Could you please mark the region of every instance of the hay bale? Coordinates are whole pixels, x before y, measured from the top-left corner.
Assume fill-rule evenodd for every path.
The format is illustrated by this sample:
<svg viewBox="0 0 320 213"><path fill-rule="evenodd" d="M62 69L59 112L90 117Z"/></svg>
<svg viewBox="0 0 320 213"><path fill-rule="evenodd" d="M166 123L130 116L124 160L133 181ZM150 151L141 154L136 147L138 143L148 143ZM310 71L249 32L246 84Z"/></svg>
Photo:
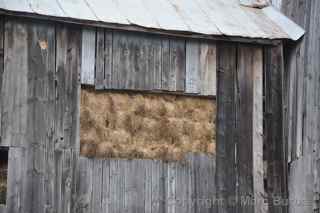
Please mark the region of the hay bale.
<svg viewBox="0 0 320 213"><path fill-rule="evenodd" d="M173 160L182 160L187 153L200 153L215 154L215 116L216 108L214 100L208 99L172 95L152 94L119 93L111 92L98 92L88 89L81 89L81 116L80 121L81 133L81 154L85 156L92 157L108 158L112 157L121 158L139 158Z"/></svg>

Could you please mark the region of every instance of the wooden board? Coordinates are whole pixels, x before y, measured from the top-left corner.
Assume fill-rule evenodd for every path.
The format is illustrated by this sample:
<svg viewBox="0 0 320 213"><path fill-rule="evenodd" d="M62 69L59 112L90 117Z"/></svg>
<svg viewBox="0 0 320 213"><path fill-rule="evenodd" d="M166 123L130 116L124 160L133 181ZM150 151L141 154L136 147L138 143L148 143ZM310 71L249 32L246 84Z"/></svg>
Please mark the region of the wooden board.
<svg viewBox="0 0 320 213"><path fill-rule="evenodd" d="M81 84L88 85L94 85L95 71L95 63L96 53L95 49L96 45L96 29L94 28L83 28L82 33L81 57Z"/></svg>
<svg viewBox="0 0 320 213"><path fill-rule="evenodd" d="M229 199L236 199L237 193L236 184L237 178L235 149L236 150L235 144L236 132L236 100L236 85L233 83L237 73L237 47L235 44L227 43L222 43L217 45L217 64L218 80L217 103L217 155L216 176L217 198L219 200L225 201ZM231 202L223 202L217 206L217 212L236 212L237 205Z"/></svg>

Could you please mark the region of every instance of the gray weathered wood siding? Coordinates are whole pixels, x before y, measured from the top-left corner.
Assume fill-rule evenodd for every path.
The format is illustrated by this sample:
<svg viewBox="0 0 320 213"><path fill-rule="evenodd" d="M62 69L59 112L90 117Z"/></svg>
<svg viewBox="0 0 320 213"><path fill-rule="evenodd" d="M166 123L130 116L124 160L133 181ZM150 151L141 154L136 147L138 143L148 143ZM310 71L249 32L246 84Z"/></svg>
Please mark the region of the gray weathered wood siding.
<svg viewBox="0 0 320 213"><path fill-rule="evenodd" d="M85 28L83 32L82 47L83 58L81 76L81 83L85 85L94 85L97 90L109 89L124 90L163 91L206 96L216 96L216 43L207 41L192 40L139 33L117 31L98 29L87 29Z"/></svg>
<svg viewBox="0 0 320 213"><path fill-rule="evenodd" d="M95 159L91 159L80 157L79 162L80 166L78 177L80 177L78 184L77 200L75 206L75 212L97 213L108 212L131 212L135 213L146 212L162 213L163 212L179 213L186 212L198 213L213 212L213 204L215 196L215 186L212 181L215 176L215 161L214 156L209 156L194 154L187 156L186 161L180 162L164 162L160 160L135 160L113 159L107 160Z"/></svg>
<svg viewBox="0 0 320 213"><path fill-rule="evenodd" d="M262 169L263 128L262 123L262 103L263 47L247 44L199 41L137 33L133 33L92 28L83 30L81 26L19 19L12 17L5 17L3 24L4 33L0 37L0 48L3 41L3 57L0 61L0 75L2 59L4 60L1 87L1 146L9 146L9 168L7 204L3 212L8 213L21 213L54 212L58 213L111 212L194 213L219 212L264 212L264 205L260 203L255 205L240 203L239 198L260 198L264 196ZM216 95L216 77L218 82L218 105L217 156L207 156L200 154L190 154L184 162L165 162L158 160L90 159L79 156L79 96L81 84L94 85L97 90L106 89L160 91L209 96Z"/></svg>
<svg viewBox="0 0 320 213"><path fill-rule="evenodd" d="M80 85L79 79L81 36L81 30L75 27L43 22L34 22L8 18L5 23L4 46L4 65L1 95L1 121L2 125L1 132L1 145L9 146L9 167L7 203L5 212L9 213L34 212L69 212L72 200L72 184L74 177L73 173L75 157L78 141L76 141L77 123L79 123L78 108L79 89Z"/></svg>
<svg viewBox="0 0 320 213"><path fill-rule="evenodd" d="M288 160L289 166L288 183L290 203L289 204L289 212L292 213L320 212L320 142L320 80L319 64L320 53L320 42L319 37L320 33L319 24L320 16L319 12L320 8L320 2L316 0L305 1L291 0L282 0L282 11L289 17L304 28L306 31L304 38L300 40L299 44L289 44L285 50L286 64L285 76L284 80L286 92L284 96L286 113L285 115L286 121L285 126L289 127L285 134L286 140L288 144ZM299 205L299 202L305 205Z"/></svg>
<svg viewBox="0 0 320 213"><path fill-rule="evenodd" d="M263 89L262 85L263 73L263 47L248 45L228 43L217 45L218 89L217 98L218 102L217 143L217 167L216 176L217 198L225 201L217 206L217 212L266 212L266 207L263 202L265 194L263 182L263 167L262 163L263 145L262 107L263 99ZM257 201L253 203L253 198Z"/></svg>
<svg viewBox="0 0 320 213"><path fill-rule="evenodd" d="M287 171L288 167L286 157L286 144L284 134L284 124L285 116L283 104L284 86L284 65L283 44L276 47L269 47L264 49L265 71L264 69L265 81L265 123L265 139L264 143L265 151L265 162L267 166L266 171L266 181L269 206L269 212L276 213L288 212L288 205L277 205L274 201L280 198L284 200L288 198Z"/></svg>

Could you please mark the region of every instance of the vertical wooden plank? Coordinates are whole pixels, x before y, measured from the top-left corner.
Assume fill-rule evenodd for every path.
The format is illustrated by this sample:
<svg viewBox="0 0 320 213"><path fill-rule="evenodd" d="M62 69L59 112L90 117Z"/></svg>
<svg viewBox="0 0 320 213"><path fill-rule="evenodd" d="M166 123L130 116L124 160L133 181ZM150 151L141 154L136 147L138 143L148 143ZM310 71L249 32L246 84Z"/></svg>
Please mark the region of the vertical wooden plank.
<svg viewBox="0 0 320 213"><path fill-rule="evenodd" d="M162 54L161 73L161 89L164 90L168 90L170 89L169 85L170 73L170 43L168 38L163 38L162 41L162 51L161 49Z"/></svg>
<svg viewBox="0 0 320 213"><path fill-rule="evenodd" d="M202 72L200 65L200 42L198 41L197 41L190 40L186 41L186 93L193 93L195 94L200 93L200 87L201 83L200 76L200 69Z"/></svg>
<svg viewBox="0 0 320 213"><path fill-rule="evenodd" d="M83 157L79 157L79 167L77 177L77 191L76 198L74 206L73 213L85 213L92 212L91 210L92 202L91 204L92 199L93 185L93 179L94 175L93 170L93 160L86 158Z"/></svg>
<svg viewBox="0 0 320 213"><path fill-rule="evenodd" d="M94 159L93 162L93 174L92 181L93 179L92 186L91 208L91 212L94 213L102 213L102 194L103 188L102 190L103 182L103 161L100 159Z"/></svg>
<svg viewBox="0 0 320 213"><path fill-rule="evenodd" d="M152 195L151 200L152 198L152 213L159 213L164 212L164 188L165 184L164 181L164 177L163 162L159 160L155 160L157 161L153 161L152 166Z"/></svg>
<svg viewBox="0 0 320 213"><path fill-rule="evenodd" d="M141 160L133 160L129 161L130 160L126 161L127 166L125 170L125 211L128 212L137 213L144 212L145 210L145 193L144 195L145 189L144 183L145 179L145 171L144 164L145 166L145 161Z"/></svg>
<svg viewBox="0 0 320 213"><path fill-rule="evenodd" d="M1 93L3 81L4 63L4 47L5 29L5 19L4 17L0 17L0 137L1 137L0 141L0 145L2 145L2 128L1 126L2 122L1 116L2 118L2 100L1 96L2 92Z"/></svg>
<svg viewBox="0 0 320 213"><path fill-rule="evenodd" d="M5 23L5 33L4 52L5 50L3 81L1 92L2 106L1 127L2 137L1 144L7 146L22 146L26 135L27 121L27 102L28 82L27 78L28 70L28 62L27 31L26 24L10 19Z"/></svg>
<svg viewBox="0 0 320 213"><path fill-rule="evenodd" d="M76 191L75 186L77 185L69 183L75 180L75 175L77 164L76 162L79 151L79 138L78 134L79 126L79 95L81 63L81 29L76 26L57 24L56 27L56 77L55 81L56 89L55 112L55 135L54 133L56 162L61 167L56 167L57 172L62 167L59 175L56 175L56 181L60 187L64 187L55 192L56 201L55 210L59 212L70 211L73 205L71 202L72 198L72 192Z"/></svg>
<svg viewBox="0 0 320 213"><path fill-rule="evenodd" d="M23 192L24 191L20 190L24 188L24 182L23 178L25 174L26 170L25 163L26 157L26 153L24 148L10 148L9 152L8 167L8 177L7 198L6 204L7 208L7 212L14 213L20 213L23 206L23 202L22 204L23 198Z"/></svg>
<svg viewBox="0 0 320 213"><path fill-rule="evenodd" d="M263 99L263 48L252 48L253 55L252 58L253 63L252 67L253 71L253 124L252 128L253 134L253 168L253 182L254 196L256 200L254 212L267 212L267 207L263 200L265 199L266 193L264 187L264 181L263 146Z"/></svg>
<svg viewBox="0 0 320 213"><path fill-rule="evenodd" d="M130 67L130 50L127 43L127 36L124 35L118 32L114 32L113 41L113 59L112 80L112 88L117 89L130 89L134 88L133 82L129 80L134 78L133 75L132 69L135 69L132 67Z"/></svg>
<svg viewBox="0 0 320 213"><path fill-rule="evenodd" d="M188 212L190 212L191 213L196 211L197 206L196 187L195 189L196 184L196 180L195 173L196 169L195 164L195 160L196 158L194 154L189 154L187 157L187 162L189 167L188 176ZM214 183L216 182L214 181L213 181Z"/></svg>
<svg viewBox="0 0 320 213"><path fill-rule="evenodd" d="M76 147L76 130L79 117L75 116L78 114L77 105L79 98L79 91L80 79L79 79L81 67L81 29L70 25L56 25L56 40L57 44L56 63L56 102L55 106L56 110L56 131L55 135L57 141L56 146L57 149L62 149L70 147Z"/></svg>
<svg viewBox="0 0 320 213"><path fill-rule="evenodd" d="M180 91L184 92L185 90L185 85L186 65L186 44L185 40L179 39L170 39L170 64L169 85L169 90L172 91Z"/></svg>
<svg viewBox="0 0 320 213"><path fill-rule="evenodd" d="M188 187L187 187L189 183L188 184L189 178L188 173L189 168L187 164L186 163L178 162L176 166L176 176L175 195L175 212L183 212L188 213L188 206L189 202L188 197L189 193L187 192L189 191Z"/></svg>
<svg viewBox="0 0 320 213"><path fill-rule="evenodd" d="M109 208L110 206L110 212L119 213L121 213L125 211L125 167L127 163L125 160L110 160L110 203Z"/></svg>
<svg viewBox="0 0 320 213"><path fill-rule="evenodd" d="M96 62L96 72L95 85L96 89L108 89L112 88L112 81L113 59L113 32L108 30L100 29L97 30L97 31Z"/></svg>
<svg viewBox="0 0 320 213"><path fill-rule="evenodd" d="M112 82L113 56L113 31L107 30L105 32L105 41L104 45L105 49L104 60L104 84L106 89L108 89L112 88Z"/></svg>
<svg viewBox="0 0 320 213"><path fill-rule="evenodd" d="M38 172L33 174L33 192L32 190L33 198L32 209L36 212L42 212L49 211L53 206L53 177L48 177L48 173L52 173L53 150L52 144L54 143L53 137L54 119L54 110L55 88L54 82L55 66L55 34L54 27L55 26L39 22L29 23L28 24L28 86L28 116L27 121L28 125L27 130L29 134L26 138L27 142L33 144L28 148L32 150L33 160L33 169ZM47 163L47 155L52 161ZM50 184L46 185L47 177Z"/></svg>
<svg viewBox="0 0 320 213"><path fill-rule="evenodd" d="M237 177L235 153L236 121L236 87L234 83L237 71L237 47L235 44L227 43L217 44L218 83L217 100L217 167L216 176L217 198L219 200L225 201L229 199L236 199L236 185ZM217 212L220 213L237 212L237 207L231 202L223 202L217 206Z"/></svg>
<svg viewBox="0 0 320 213"><path fill-rule="evenodd" d="M287 199L287 171L286 148L283 136L283 104L282 100L283 90L282 80L283 70L283 55L282 44L281 46L265 49L265 80L266 88L265 93L266 97L265 112L266 113L265 120L265 136L267 168L267 188L269 200L269 210L276 213L279 212L287 212L287 206L273 205L273 200L278 197L278 198Z"/></svg>
<svg viewBox="0 0 320 213"><path fill-rule="evenodd" d="M217 61L216 44L214 43L208 43L202 42L200 45L200 85L201 95L210 96L214 96L216 95L217 85L216 79L217 73Z"/></svg>
<svg viewBox="0 0 320 213"><path fill-rule="evenodd" d="M253 138L252 132L253 126L253 70L253 52L254 48L249 46L243 45L239 45L238 50L238 56L237 85L239 89L239 95L238 99L237 112L238 118L237 125L238 137L239 139L237 143L237 160L239 184L239 197L246 200L248 202L242 202L238 203L239 212L254 212L255 205L252 205L251 198L254 198L253 181Z"/></svg>
<svg viewBox="0 0 320 213"><path fill-rule="evenodd" d="M83 28L82 31L82 37L81 58L81 84L88 85L94 85L95 73L95 64L96 44L96 29L94 28Z"/></svg>
<svg viewBox="0 0 320 213"><path fill-rule="evenodd" d="M105 213L109 213L110 211L109 212L110 206L109 208L110 200L110 186L110 161L108 160L103 160L103 169L102 167L103 172L102 189L102 212Z"/></svg>
<svg viewBox="0 0 320 213"><path fill-rule="evenodd" d="M161 89L161 85L162 65L162 41L161 37L154 37L152 40L152 44L150 50L153 53L151 58L149 54L149 66L152 71L153 75L149 75L149 78L151 78L150 82L153 82L151 89L155 90L159 90Z"/></svg>
<svg viewBox="0 0 320 213"><path fill-rule="evenodd" d="M98 90L104 89L105 71L105 54L106 56L105 47L105 29L97 28L96 43L96 47L95 70L95 89Z"/></svg>
<svg viewBox="0 0 320 213"><path fill-rule="evenodd" d="M168 213L175 213L176 197L176 173L176 163L167 163L165 167L165 209L166 207L165 212Z"/></svg>
<svg viewBox="0 0 320 213"><path fill-rule="evenodd" d="M144 170L145 175L144 188L144 200L145 198L144 205L144 212L147 213L152 213L152 198L153 194L152 183L152 165L155 164L155 161L149 160L141 160L142 165L145 171Z"/></svg>

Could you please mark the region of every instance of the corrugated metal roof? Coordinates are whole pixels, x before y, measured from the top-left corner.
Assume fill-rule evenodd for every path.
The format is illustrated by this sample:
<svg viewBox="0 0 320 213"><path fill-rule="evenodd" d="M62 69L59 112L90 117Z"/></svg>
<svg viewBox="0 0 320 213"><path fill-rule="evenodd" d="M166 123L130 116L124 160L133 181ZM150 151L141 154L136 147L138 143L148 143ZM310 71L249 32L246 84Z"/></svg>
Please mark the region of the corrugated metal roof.
<svg viewBox="0 0 320 213"><path fill-rule="evenodd" d="M259 9L246 7L239 4L239 0L0 0L0 8L6 11L29 13L61 18L102 22L111 24L132 25L161 30L189 32L207 35L219 36L219 35L251 38L274 39L288 39L297 40L304 34L304 30L290 20L271 6L263 9Z"/></svg>

